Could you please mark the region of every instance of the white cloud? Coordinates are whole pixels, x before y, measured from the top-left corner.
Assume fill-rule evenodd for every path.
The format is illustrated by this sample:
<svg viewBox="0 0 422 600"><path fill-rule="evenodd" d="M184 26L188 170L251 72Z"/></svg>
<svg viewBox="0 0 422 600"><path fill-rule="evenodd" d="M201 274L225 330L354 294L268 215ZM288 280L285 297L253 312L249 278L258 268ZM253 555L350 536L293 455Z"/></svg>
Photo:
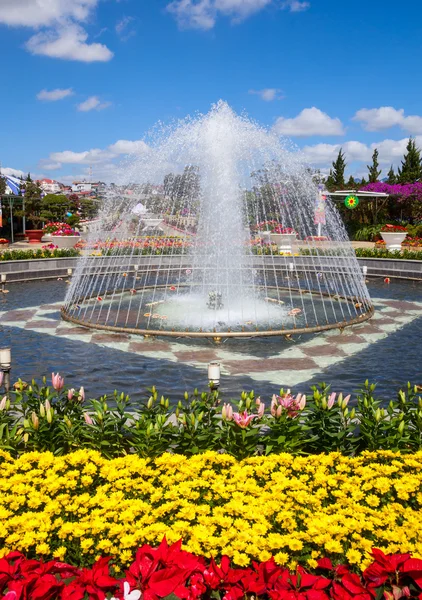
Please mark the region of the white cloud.
<svg viewBox="0 0 422 600"><path fill-rule="evenodd" d="M1 170L1 175L6 176L22 177L27 175L24 172L18 169L10 168L6 167L2 167Z"/></svg>
<svg viewBox="0 0 422 600"><path fill-rule="evenodd" d="M73 95L73 91L72 88L62 89L58 88L50 91L44 89L40 91L37 95L37 99L44 101L56 101L61 100L69 96Z"/></svg>
<svg viewBox="0 0 422 600"><path fill-rule="evenodd" d="M122 41L126 41L135 35L136 35L136 31L128 26L134 21L134 18L130 16L124 16L121 20L117 22L115 28L116 32Z"/></svg>
<svg viewBox="0 0 422 600"><path fill-rule="evenodd" d="M89 16L91 11L97 6L99 0L1 0L0 5L0 22L10 26L44 27L50 26L63 19L73 19L77 21L86 21Z"/></svg>
<svg viewBox="0 0 422 600"><path fill-rule="evenodd" d="M113 53L104 45L99 43L86 43L88 35L82 27L74 23L61 26L57 29L46 30L36 34L27 41L26 46L30 53L40 55L68 60L75 60L83 62L107 62L113 57Z"/></svg>
<svg viewBox="0 0 422 600"><path fill-rule="evenodd" d="M77 105L77 110L83 112L87 112L92 110L96 110L98 111L102 110L111 106L111 102L101 102L97 96L91 96L81 103Z"/></svg>
<svg viewBox="0 0 422 600"><path fill-rule="evenodd" d="M62 164L59 162L50 162L47 160L41 160L39 165L40 169L42 169L46 171L49 171L58 170L62 168Z"/></svg>
<svg viewBox="0 0 422 600"><path fill-rule="evenodd" d="M399 126L404 130L412 134L422 134L422 116L414 115L405 116L404 109L396 109L390 106L370 109L360 109L352 119L362 123L363 128L368 131L378 131L395 126Z"/></svg>
<svg viewBox="0 0 422 600"><path fill-rule="evenodd" d="M113 144L104 149L93 149L80 152L75 152L70 150L66 150L61 152L54 152L49 155L49 158L44 160L44 162L67 164L77 164L84 165L99 164L111 161L121 155L125 155L135 153L146 153L149 149L147 144L141 140L129 141L131 140L118 140Z"/></svg>
<svg viewBox="0 0 422 600"><path fill-rule="evenodd" d="M270 5L275 4L274 0L174 0L167 5L167 10L174 15L178 23L181 28L191 28L208 30L214 27L217 19L220 15L230 17L233 23L239 22ZM289 10L292 12L299 12L305 10L309 7L309 3L296 0L287 0L278 5L280 8Z"/></svg>
<svg viewBox="0 0 422 600"><path fill-rule="evenodd" d="M341 121L337 118L332 118L328 115L315 107L302 110L297 117L288 119L281 117L277 119L274 125L274 130L279 134L290 136L304 137L318 135L335 136L344 134L344 130Z"/></svg>
<svg viewBox="0 0 422 600"><path fill-rule="evenodd" d="M302 12L306 10L310 7L310 3L306 1L292 0L288 0L282 4L284 8L289 8L291 12Z"/></svg>
<svg viewBox="0 0 422 600"><path fill-rule="evenodd" d="M109 151L118 155L123 154L141 153L146 152L150 149L147 144L141 140L135 141L123 140L119 140L113 144L108 147Z"/></svg>
<svg viewBox="0 0 422 600"><path fill-rule="evenodd" d="M38 31L24 44L28 51L34 54L69 60L76 60L84 62L107 61L113 57L113 53L103 44L93 43L87 43L88 35L80 24L88 21L99 0L0 0L0 24L17 27L28 27Z"/></svg>
<svg viewBox="0 0 422 600"><path fill-rule="evenodd" d="M272 101L276 99L282 99L283 97L284 96L280 95L281 91L280 89L274 88L264 88L266 89L258 90L249 90L249 94L254 94L260 96L262 100L267 101Z"/></svg>

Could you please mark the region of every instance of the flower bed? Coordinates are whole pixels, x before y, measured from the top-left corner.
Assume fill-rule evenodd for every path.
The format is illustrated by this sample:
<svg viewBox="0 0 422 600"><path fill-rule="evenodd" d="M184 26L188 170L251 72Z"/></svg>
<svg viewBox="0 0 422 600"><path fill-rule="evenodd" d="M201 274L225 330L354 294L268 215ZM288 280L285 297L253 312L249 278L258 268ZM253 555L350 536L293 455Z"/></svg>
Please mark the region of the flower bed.
<svg viewBox="0 0 422 600"><path fill-rule="evenodd" d="M136 549L143 543L158 544L165 534L171 543L183 538L187 550L196 554L219 559L224 555L230 556L236 566L249 566L253 560L267 561L273 555L277 564L294 568L296 564L315 567L319 558L328 557L335 563L344 561L362 570L370 564L369 552L374 545L387 553L411 552L418 557L422 555L422 522L420 518L422 486L422 452L408 456L387 452L371 452L352 458L337 453L295 457L289 454L251 458L240 462L231 456L210 452L189 458L166 453L152 461L131 455L109 461L94 451L80 450L64 457L56 457L49 452L27 453L14 461L6 452L1 452L0 491L2 500L0 515L0 555L17 550L35 558L66 560L77 566L89 566L95 557L112 555L120 567L128 565Z"/></svg>
<svg viewBox="0 0 422 600"><path fill-rule="evenodd" d="M182 254L187 253L188 249L193 245L191 241L177 236L173 237L169 236L166 237L154 236L144 238L124 240L118 240L114 239L103 241L89 242L81 241L76 244L76 248L86 251L90 251L105 256L112 256L116 254L123 255L148 255L155 254L159 255L164 254Z"/></svg>
<svg viewBox="0 0 422 600"><path fill-rule="evenodd" d="M107 600L113 594L113 599L138 600L142 597L147 600L173 596L190 600L214 598L233 600L244 598L268 598L272 600L340 600L384 598L388 600L403 598L419 598L422 587L422 561L407 554L386 556L380 549L372 549L371 563L360 576L352 572L347 565L334 564L327 558L317 560L314 574L299 566L293 571L277 565L272 559L259 563L255 562L250 568L233 568L227 555L218 564L214 559L208 560L183 550L180 542L169 545L165 537L157 549L145 544L137 551L136 556L124 575L119 577L116 567L109 559L99 559L91 568L82 570L65 563L33 561L18 553L10 553L1 562L3 576L0 581L0 593L10 589L4 600L16 600L21 597L42 600L79 600L87 597L92 600Z"/></svg>
<svg viewBox="0 0 422 600"><path fill-rule="evenodd" d="M51 248L51 245L48 244L41 249L31 250L33 249L23 250L10 250L0 251L0 261L23 260L53 258L76 257L80 255L80 251L73 248L65 249Z"/></svg>

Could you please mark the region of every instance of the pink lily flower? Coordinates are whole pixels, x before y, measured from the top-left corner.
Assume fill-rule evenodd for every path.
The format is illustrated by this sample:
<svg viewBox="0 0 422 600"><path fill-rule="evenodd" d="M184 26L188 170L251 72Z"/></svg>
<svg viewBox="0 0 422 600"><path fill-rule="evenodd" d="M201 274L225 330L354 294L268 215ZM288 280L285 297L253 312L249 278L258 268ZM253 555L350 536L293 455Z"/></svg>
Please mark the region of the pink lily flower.
<svg viewBox="0 0 422 600"><path fill-rule="evenodd" d="M4 375L3 371L0 371L0 387L2 386Z"/></svg>
<svg viewBox="0 0 422 600"><path fill-rule="evenodd" d="M0 411L3 411L5 409L7 401L7 396L4 396L1 401L0 404Z"/></svg>
<svg viewBox="0 0 422 600"><path fill-rule="evenodd" d="M242 428L246 428L253 420L253 419L257 416L252 414L248 415L248 413L246 409L243 413L233 413L233 419L237 425L238 425Z"/></svg>
<svg viewBox="0 0 422 600"><path fill-rule="evenodd" d="M265 410L265 404L261 402L260 403L258 407L257 416L258 418L262 418L264 414Z"/></svg>
<svg viewBox="0 0 422 600"><path fill-rule="evenodd" d="M84 418L87 425L93 425L93 422L90 416L87 412L84 412Z"/></svg>
<svg viewBox="0 0 422 600"><path fill-rule="evenodd" d="M69 401L72 400L73 396L74 396L75 390L72 388L68 390L68 392L67 397Z"/></svg>
<svg viewBox="0 0 422 600"><path fill-rule="evenodd" d="M56 374L52 373L52 384L53 388L57 391L60 391L64 386L64 378L59 375L59 373Z"/></svg>
<svg viewBox="0 0 422 600"><path fill-rule="evenodd" d="M223 420L228 421L234 420L233 419L233 410L231 405L226 403L224 403L222 409L222 416Z"/></svg>
<svg viewBox="0 0 422 600"><path fill-rule="evenodd" d="M327 404L327 406L329 410L333 407L336 397L337 394L333 392L329 397Z"/></svg>
<svg viewBox="0 0 422 600"><path fill-rule="evenodd" d="M79 401L83 402L85 399L85 393L83 385L78 392L78 397Z"/></svg>

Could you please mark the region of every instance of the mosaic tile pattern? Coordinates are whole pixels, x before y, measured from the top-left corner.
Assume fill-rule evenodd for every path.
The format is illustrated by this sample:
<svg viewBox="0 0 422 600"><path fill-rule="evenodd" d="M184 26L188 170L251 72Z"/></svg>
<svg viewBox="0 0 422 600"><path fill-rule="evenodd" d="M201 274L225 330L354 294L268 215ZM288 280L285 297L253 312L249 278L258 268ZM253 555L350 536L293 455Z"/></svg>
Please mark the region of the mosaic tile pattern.
<svg viewBox="0 0 422 600"><path fill-rule="evenodd" d="M255 356L240 352L233 344L229 347L223 345L206 348L179 342L175 339L155 338L144 338L121 333L104 332L91 330L62 321L60 317L60 303L22 309L0 312L0 322L2 326L20 328L43 334L89 343L158 360L164 360L189 366L205 371L209 362L215 359L221 363L223 373L229 375L246 375L255 381L265 381L276 384L280 381L287 381L290 387L308 381L328 368L367 348L372 344L385 338L422 315L422 302L413 302L398 300L373 299L377 311L370 321L345 329L342 334L337 330L321 333L303 341L294 339L287 348L284 343L280 351L269 356ZM261 353L264 346L260 344Z"/></svg>

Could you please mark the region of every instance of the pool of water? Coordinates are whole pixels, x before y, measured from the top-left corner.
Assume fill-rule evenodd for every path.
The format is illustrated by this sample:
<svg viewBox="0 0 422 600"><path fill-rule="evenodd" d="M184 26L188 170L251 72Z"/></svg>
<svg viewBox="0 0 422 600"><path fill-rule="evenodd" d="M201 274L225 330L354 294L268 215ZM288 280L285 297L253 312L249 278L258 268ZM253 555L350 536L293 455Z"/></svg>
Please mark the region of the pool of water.
<svg viewBox="0 0 422 600"><path fill-rule="evenodd" d="M368 323L346 331L295 337L292 342L283 338L230 339L217 346L211 341L182 339L170 340L163 338L148 340L139 337L82 330L61 322L59 311L67 286L64 280L45 281L8 285L9 293L0 295L0 346L11 345L13 360L13 381L19 377L26 380L56 371L64 375L67 383L74 387L84 385L89 394L94 396L117 389L129 393L136 400L145 395L147 388L155 384L162 393L177 401L185 390L205 389L207 384L207 365L210 360L219 360L222 366L221 388L225 396L234 397L243 389L253 389L267 398L282 387L289 387L305 393L313 383L324 381L332 383L332 390L354 393L366 378L377 384L377 393L385 399L394 395L399 386L408 382L422 384L421 356L422 352L422 287L420 283L394 280L389 285L378 279L369 281L368 288L377 308L375 318Z"/></svg>

